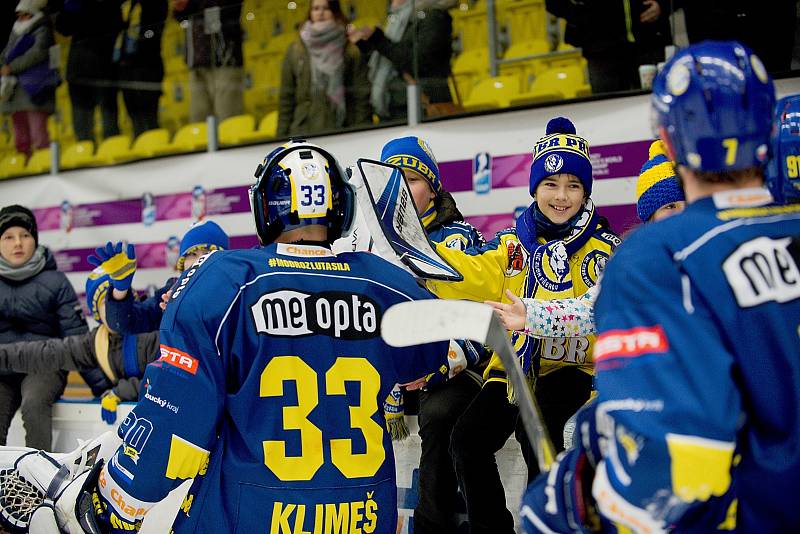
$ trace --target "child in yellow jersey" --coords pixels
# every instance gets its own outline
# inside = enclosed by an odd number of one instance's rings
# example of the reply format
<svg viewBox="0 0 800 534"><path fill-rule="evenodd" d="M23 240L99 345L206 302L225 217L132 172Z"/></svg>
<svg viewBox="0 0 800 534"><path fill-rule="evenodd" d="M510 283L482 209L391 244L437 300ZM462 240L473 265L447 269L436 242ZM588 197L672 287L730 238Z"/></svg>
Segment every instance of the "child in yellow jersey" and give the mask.
<svg viewBox="0 0 800 534"><path fill-rule="evenodd" d="M505 289L522 298L559 299L579 297L596 283L599 273L619 240L602 222L591 200L592 177L588 142L577 134L574 126L567 118L559 117L548 122L546 135L534 145L529 191L535 200L517 220L514 228L502 231L483 247L460 251L437 245L437 251L464 275L463 282L427 281L427 287L441 298L459 298L482 302L488 300L509 302ZM465 497L471 533L513 533L513 517L505 506L505 496L494 456L518 425L518 409L510 400L505 372L498 359L493 359L484 375L486 381L481 391L455 425L451 438L451 447L459 485ZM592 348L594 336L563 338L535 338L514 332L512 338L524 370L536 381L536 394L544 413L545 422L559 449L562 445L560 436L564 423L590 396L592 381ZM532 459L522 433L517 431L529 469L529 479L537 474L536 461Z"/></svg>

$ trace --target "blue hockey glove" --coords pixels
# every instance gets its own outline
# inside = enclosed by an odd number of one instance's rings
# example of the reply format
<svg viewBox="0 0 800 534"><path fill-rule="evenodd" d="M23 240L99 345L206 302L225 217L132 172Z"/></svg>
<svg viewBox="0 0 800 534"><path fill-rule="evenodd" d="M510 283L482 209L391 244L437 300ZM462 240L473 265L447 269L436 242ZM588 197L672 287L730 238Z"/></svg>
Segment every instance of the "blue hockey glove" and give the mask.
<svg viewBox="0 0 800 534"><path fill-rule="evenodd" d="M110 425L115 423L117 416L117 409L121 400L114 392L112 388L104 394L101 399L101 417L103 421Z"/></svg>
<svg viewBox="0 0 800 534"><path fill-rule="evenodd" d="M601 531L603 527L592 494L592 485L594 478L596 462L599 458L599 436L596 431L595 412L595 402L589 404L577 413L577 420L574 447L560 454L547 473L541 475L529 486L524 495L520 511L525 533L537 533L549 529L556 532L588 534Z"/></svg>
<svg viewBox="0 0 800 534"><path fill-rule="evenodd" d="M123 252L123 242L117 242L115 246L112 242L108 242L104 247L98 247L95 252L95 255L91 255L86 259L91 265L102 267L111 279L111 284L113 288L122 291L126 291L130 289L136 269L136 260L135 249L132 244L128 244Z"/></svg>

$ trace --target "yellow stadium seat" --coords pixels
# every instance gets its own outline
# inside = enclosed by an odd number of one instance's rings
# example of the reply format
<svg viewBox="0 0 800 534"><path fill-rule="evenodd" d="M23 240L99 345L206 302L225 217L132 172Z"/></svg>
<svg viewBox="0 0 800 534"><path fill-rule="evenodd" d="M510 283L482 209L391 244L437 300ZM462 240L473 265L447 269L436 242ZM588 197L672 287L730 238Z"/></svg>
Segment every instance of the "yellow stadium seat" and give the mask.
<svg viewBox="0 0 800 534"><path fill-rule="evenodd" d="M61 157L60 167L64 169L71 169L93 165L94 161L93 153L94 151L94 145L93 141L80 141L67 147L63 151Z"/></svg>
<svg viewBox="0 0 800 534"><path fill-rule="evenodd" d="M25 166L25 162L26 158L24 154L14 152L4 157L0 163L0 178L8 178L23 175L27 173Z"/></svg>
<svg viewBox="0 0 800 534"><path fill-rule="evenodd" d="M377 19L381 26L387 15L387 2L371 0L350 0L350 10L343 6L344 13L354 19L364 19L368 18Z"/></svg>
<svg viewBox="0 0 800 534"><path fill-rule="evenodd" d="M208 135L207 124L204 122L194 122L184 126L177 131L171 145L175 151L186 152L190 152L207 149L208 144Z"/></svg>
<svg viewBox="0 0 800 534"><path fill-rule="evenodd" d="M62 398L75 399L84 399L89 400L94 397L89 387L77 371L69 371L67 378L67 383Z"/></svg>
<svg viewBox="0 0 800 534"><path fill-rule="evenodd" d="M174 150L170 144L170 136L169 131L163 128L159 128L144 132L137 137L134 142L131 150L135 157L140 158L147 158L165 154L174 153Z"/></svg>
<svg viewBox="0 0 800 534"><path fill-rule="evenodd" d="M517 0L505 2L498 2L497 15L497 21L507 27L509 39L512 46L517 43L535 41L547 41L547 16L544 0ZM544 51L549 51L549 47Z"/></svg>
<svg viewBox="0 0 800 534"><path fill-rule="evenodd" d="M103 165L111 165L133 160L136 156L131 152L131 137L127 135L117 135L105 139L100 145L95 156L95 163Z"/></svg>
<svg viewBox="0 0 800 534"><path fill-rule="evenodd" d="M499 66L499 74L505 76L516 76L520 82L519 88L521 92L526 90L537 73L543 70L540 66L543 60L542 58L528 58L509 63L501 63ZM505 52L504 59L509 60L534 55L545 54L549 54L549 44L545 41L536 40L538 41L527 41L514 44Z"/></svg>
<svg viewBox="0 0 800 534"><path fill-rule="evenodd" d="M462 99L467 99L473 87L479 80L488 76L489 66L489 55L488 48L484 47L463 52L454 59L452 66L452 73L460 95Z"/></svg>
<svg viewBox="0 0 800 534"><path fill-rule="evenodd" d="M230 117L222 121L219 125L218 133L220 146L231 146L241 144L246 137L255 133L255 121L254 116L247 114Z"/></svg>
<svg viewBox="0 0 800 534"><path fill-rule="evenodd" d="M591 94L590 86L586 82L585 71L580 67L571 65L563 68L550 69L540 74L534 79L529 91L511 99L511 105L521 105L565 99L574 98Z"/></svg>
<svg viewBox="0 0 800 534"><path fill-rule="evenodd" d="M468 111L472 111L508 107L511 99L519 94L519 82L517 78L513 76L498 76L481 80L472 90L468 99L463 102L464 108Z"/></svg>
<svg viewBox="0 0 800 534"><path fill-rule="evenodd" d="M39 174L48 172L51 168L51 163L50 148L44 148L35 150L28 161L25 171L29 174Z"/></svg>
<svg viewBox="0 0 800 534"><path fill-rule="evenodd" d="M271 111L261 119L257 130L249 134L243 135L241 139L242 143L251 143L275 138L277 128L278 112L276 111Z"/></svg>
<svg viewBox="0 0 800 534"><path fill-rule="evenodd" d="M465 9L454 10L452 13L454 33L460 42L460 48L463 53L478 48L487 47L488 37L487 12L485 4L481 3L471 6L464 2L460 5L468 7Z"/></svg>

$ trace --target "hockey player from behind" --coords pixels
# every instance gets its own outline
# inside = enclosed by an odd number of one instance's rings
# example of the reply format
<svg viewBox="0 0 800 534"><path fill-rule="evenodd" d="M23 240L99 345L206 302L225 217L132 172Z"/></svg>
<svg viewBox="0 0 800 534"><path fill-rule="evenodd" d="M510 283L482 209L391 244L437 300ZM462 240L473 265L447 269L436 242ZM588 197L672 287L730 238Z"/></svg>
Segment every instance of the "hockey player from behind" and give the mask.
<svg viewBox="0 0 800 534"><path fill-rule="evenodd" d="M393 451L380 406L394 384L408 382L447 366L448 343L443 342L402 349L388 347L380 336L380 321L385 310L395 303L430 297L409 274L368 253L333 254L328 246L352 221L354 195L334 157L316 145L294 142L273 151L258 167L250 198L262 249L210 252L183 274L171 296L161 326L161 359L148 367L143 380L144 396L118 430L124 443L99 472L96 482L89 475L77 508L88 498L98 515L82 519L96 521L101 531L126 532L135 528L149 510L185 479L196 477L172 527L175 532L242 533L394 533L397 525L397 496ZM55 502L58 518L72 533L81 531L68 512L77 507Z"/></svg>
<svg viewBox="0 0 800 534"><path fill-rule="evenodd" d="M735 42L704 42L680 51L666 66L653 85L653 107L660 135L678 168L688 205L683 213L637 230L623 243L605 269L595 311L599 335L594 352L598 400L577 415L581 439L526 492L521 513L527 532L709 532L717 530L748 532L800 532L796 503L800 486L800 418L796 417L800 400L800 206L778 206L764 186L763 166L768 156L774 88L760 60L747 48Z"/></svg>

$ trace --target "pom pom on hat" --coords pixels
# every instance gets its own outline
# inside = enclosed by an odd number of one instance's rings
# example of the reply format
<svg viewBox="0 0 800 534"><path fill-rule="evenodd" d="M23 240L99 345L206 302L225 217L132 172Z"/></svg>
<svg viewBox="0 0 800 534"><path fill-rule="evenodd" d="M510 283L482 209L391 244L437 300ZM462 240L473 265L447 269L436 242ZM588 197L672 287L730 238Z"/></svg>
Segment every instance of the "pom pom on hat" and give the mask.
<svg viewBox="0 0 800 534"><path fill-rule="evenodd" d="M210 220L205 220L194 223L184 235L180 243L180 255L175 268L182 272L186 256L191 253L201 249L209 251L220 250L225 250L230 247L228 235L224 231L218 224Z"/></svg>
<svg viewBox="0 0 800 534"><path fill-rule="evenodd" d="M546 129L546 135L557 134L555 133L572 134L576 134L576 130L574 125L567 117L555 117L548 122Z"/></svg>
<svg viewBox="0 0 800 534"><path fill-rule="evenodd" d="M649 158L642 168L636 186L637 208L637 214L642 222L647 222L658 209L670 203L685 200L683 191L678 181L673 163L668 158L664 144L659 140L655 140L649 148Z"/></svg>
<svg viewBox="0 0 800 534"><path fill-rule="evenodd" d="M567 117L555 117L548 122L546 129L546 135L535 144L533 150L533 159L530 170L530 195L534 196L538 185L548 176L560 174L573 174L582 182L586 196L590 195L592 190L592 170L589 152L589 145L586 139L577 135L575 125Z"/></svg>

